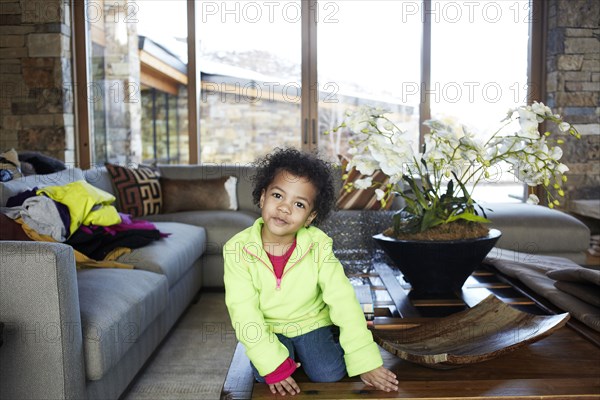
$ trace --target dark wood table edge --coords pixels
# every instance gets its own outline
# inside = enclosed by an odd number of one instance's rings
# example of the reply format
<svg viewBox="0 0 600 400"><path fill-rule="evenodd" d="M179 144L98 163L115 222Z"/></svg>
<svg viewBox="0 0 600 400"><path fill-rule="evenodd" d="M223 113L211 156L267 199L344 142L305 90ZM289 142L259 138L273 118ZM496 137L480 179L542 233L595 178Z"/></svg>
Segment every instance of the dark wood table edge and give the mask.
<svg viewBox="0 0 600 400"><path fill-rule="evenodd" d="M235 400L250 399L252 395L254 379L249 360L245 354L245 350L242 344L238 342L234 351L227 374L222 387L220 397L221 400Z"/></svg>

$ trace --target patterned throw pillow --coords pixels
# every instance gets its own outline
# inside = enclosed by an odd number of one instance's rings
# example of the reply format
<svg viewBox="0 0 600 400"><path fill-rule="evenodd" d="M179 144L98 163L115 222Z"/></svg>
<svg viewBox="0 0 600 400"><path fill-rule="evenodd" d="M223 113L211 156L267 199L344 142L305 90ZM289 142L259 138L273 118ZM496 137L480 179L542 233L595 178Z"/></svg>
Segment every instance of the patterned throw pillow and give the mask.
<svg viewBox="0 0 600 400"><path fill-rule="evenodd" d="M119 211L129 214L134 218L149 215L160 214L162 205L162 193L158 173L148 167L142 166L138 166L138 168L131 168L107 163L105 165L109 173L117 198L117 207Z"/></svg>
<svg viewBox="0 0 600 400"><path fill-rule="evenodd" d="M346 158L340 156L341 164L341 169L347 176L342 183L342 187L338 196L337 205L338 209L345 210L388 210L391 206L393 201L388 201L383 209L381 206L381 202L376 199L375 188L361 189L355 189L349 192L344 188L347 184L366 177L355 169L346 172L346 168L348 161ZM378 182L387 183L388 177L382 171L378 170L373 174L373 181Z"/></svg>

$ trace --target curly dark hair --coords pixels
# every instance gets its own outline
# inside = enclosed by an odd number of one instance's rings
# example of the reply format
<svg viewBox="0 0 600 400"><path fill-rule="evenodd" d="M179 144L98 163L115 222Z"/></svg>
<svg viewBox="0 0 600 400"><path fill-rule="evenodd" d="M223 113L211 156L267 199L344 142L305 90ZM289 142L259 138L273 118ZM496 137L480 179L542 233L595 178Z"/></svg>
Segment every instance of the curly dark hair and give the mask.
<svg viewBox="0 0 600 400"><path fill-rule="evenodd" d="M275 148L273 152L258 160L253 164L256 168L256 172L252 179L254 186L252 194L254 204L259 205L262 192L265 189L273 182L277 173L281 171L285 171L296 176L308 179L315 187L317 192L314 210L316 214L313 224L318 225L326 219L335 205L336 198L332 166L314 154L310 153L302 152L294 148Z"/></svg>

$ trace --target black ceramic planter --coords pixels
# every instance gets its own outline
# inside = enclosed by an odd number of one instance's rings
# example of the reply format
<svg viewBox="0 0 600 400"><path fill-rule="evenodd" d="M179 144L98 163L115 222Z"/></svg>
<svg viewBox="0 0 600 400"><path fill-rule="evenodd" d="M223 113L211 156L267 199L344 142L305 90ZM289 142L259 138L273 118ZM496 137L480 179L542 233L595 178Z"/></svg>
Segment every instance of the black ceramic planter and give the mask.
<svg viewBox="0 0 600 400"><path fill-rule="evenodd" d="M492 228L486 237L470 239L443 241L399 240L380 234L373 236L374 239L392 260L397 268L401 271L406 281L411 284L413 292L419 294L443 294L459 292L468 277L481 263L500 237L502 232Z"/></svg>

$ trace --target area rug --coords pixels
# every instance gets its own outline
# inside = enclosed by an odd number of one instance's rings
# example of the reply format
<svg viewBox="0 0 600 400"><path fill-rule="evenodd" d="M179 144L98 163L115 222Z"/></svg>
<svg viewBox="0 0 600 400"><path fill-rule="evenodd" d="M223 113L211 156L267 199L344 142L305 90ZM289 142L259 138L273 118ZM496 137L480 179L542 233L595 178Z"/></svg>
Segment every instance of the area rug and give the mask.
<svg viewBox="0 0 600 400"><path fill-rule="evenodd" d="M122 399L127 400L145 399L143 400L218 399L236 344L235 334L231 327L225 304L223 292L206 292L201 294L198 302L190 307L149 362L144 370L132 384Z"/></svg>

